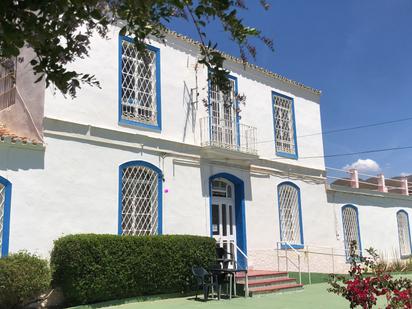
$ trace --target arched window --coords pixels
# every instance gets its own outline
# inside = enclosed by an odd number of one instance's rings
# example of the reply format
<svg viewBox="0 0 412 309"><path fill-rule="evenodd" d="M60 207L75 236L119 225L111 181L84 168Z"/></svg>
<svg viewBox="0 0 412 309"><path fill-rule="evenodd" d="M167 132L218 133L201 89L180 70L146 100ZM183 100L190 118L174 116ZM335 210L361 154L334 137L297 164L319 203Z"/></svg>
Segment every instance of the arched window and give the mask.
<svg viewBox="0 0 412 309"><path fill-rule="evenodd" d="M398 235L399 239L400 253L401 257L403 257L410 256L412 252L411 251L411 238L410 231L408 214L403 210L397 212Z"/></svg>
<svg viewBox="0 0 412 309"><path fill-rule="evenodd" d="M360 257L362 251L360 235L359 220L358 215L358 211L356 207L352 205L346 205L342 207L342 220L343 226L344 240L345 252L348 257L349 253L350 245L353 241L356 241L357 251L356 249L357 253Z"/></svg>
<svg viewBox="0 0 412 309"><path fill-rule="evenodd" d="M302 248L304 243L303 236L302 220L300 194L300 189L294 184L290 182L286 182L278 185L278 193L279 215L280 225L281 241L287 242L292 245L296 248Z"/></svg>
<svg viewBox="0 0 412 309"><path fill-rule="evenodd" d="M5 179L0 176L0 257L7 256L8 252L9 234L10 208L11 194L11 183Z"/></svg>
<svg viewBox="0 0 412 309"><path fill-rule="evenodd" d="M119 227L119 234L124 235L153 235L162 233L162 173L157 167L149 163L142 161L132 161L122 164L120 168Z"/></svg>

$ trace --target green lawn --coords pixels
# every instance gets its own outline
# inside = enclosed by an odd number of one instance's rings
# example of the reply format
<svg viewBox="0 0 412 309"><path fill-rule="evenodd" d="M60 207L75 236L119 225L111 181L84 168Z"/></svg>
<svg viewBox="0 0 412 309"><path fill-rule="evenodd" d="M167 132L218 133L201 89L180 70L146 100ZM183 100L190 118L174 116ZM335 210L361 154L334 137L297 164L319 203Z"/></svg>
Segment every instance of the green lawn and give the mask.
<svg viewBox="0 0 412 309"><path fill-rule="evenodd" d="M302 291L287 292L280 294L270 294L257 296L249 298L238 298L230 300L223 300L219 301L215 300L204 302L195 301L193 297L173 298L157 300L147 300L145 301L133 299L104 303L93 305L76 307L76 309L110 308L113 309L183 309L187 308L216 309L222 308L227 309L240 309L245 308L268 309L312 309L349 308L348 304L343 298L327 292L328 283L318 283L320 284L306 285ZM412 279L412 274L404 275ZM381 306L385 303L382 298Z"/></svg>

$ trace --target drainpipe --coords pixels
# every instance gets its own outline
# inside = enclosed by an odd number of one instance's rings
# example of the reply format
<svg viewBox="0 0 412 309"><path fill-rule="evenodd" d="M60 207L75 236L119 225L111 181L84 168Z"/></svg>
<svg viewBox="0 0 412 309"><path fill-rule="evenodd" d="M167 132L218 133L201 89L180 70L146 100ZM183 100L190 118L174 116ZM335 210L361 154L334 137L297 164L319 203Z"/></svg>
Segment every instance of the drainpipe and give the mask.
<svg viewBox="0 0 412 309"><path fill-rule="evenodd" d="M350 168L349 173L351 177L350 183L351 187L352 188L359 188L359 182L358 171L355 169L351 169Z"/></svg>
<svg viewBox="0 0 412 309"><path fill-rule="evenodd" d="M404 175L401 179L401 194L409 196L407 195L409 195L408 184L408 178L405 176Z"/></svg>
<svg viewBox="0 0 412 309"><path fill-rule="evenodd" d="M381 192L386 192L384 193L388 192L388 190L385 184L385 178L384 174L380 174L376 177L378 177L378 191Z"/></svg>

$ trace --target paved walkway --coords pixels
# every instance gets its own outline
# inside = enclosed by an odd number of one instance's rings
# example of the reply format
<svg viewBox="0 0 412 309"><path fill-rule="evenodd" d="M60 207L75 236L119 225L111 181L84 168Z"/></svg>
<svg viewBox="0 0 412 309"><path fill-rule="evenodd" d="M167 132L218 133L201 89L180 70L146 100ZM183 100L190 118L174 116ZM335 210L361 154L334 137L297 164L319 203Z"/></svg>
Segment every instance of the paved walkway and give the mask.
<svg viewBox="0 0 412 309"><path fill-rule="evenodd" d="M343 298L327 292L328 283L318 283L320 284L306 285L302 291L298 291L286 292L282 294L271 294L255 296L250 298L238 298L230 300L223 300L219 301L215 300L204 302L195 301L193 297L179 298L138 302L131 300L127 303L107 304L107 307L102 304L76 307L76 309L89 309L96 308L119 309L189 309L193 308L210 309L240 309L244 308L263 309L329 309L345 309L349 308L349 304ZM405 275L408 277L412 279L412 275ZM380 308L384 303L382 301Z"/></svg>

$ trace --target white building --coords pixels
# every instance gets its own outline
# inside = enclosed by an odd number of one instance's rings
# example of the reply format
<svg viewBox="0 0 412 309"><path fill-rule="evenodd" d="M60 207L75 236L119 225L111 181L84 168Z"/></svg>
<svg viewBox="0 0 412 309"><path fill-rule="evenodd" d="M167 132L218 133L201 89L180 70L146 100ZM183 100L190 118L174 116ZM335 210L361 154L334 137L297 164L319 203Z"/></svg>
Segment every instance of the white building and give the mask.
<svg viewBox="0 0 412 309"><path fill-rule="evenodd" d="M285 267L285 251L278 252L276 248L288 249L291 264L301 254L302 271L344 271L347 266L344 248L349 238L359 237L363 249L371 245L388 253L394 248L399 251L399 234L404 256L411 253L407 215L412 213L412 198L381 192L372 197L359 189L327 188L322 136L318 134L299 139L303 135L321 132L320 91L250 64L244 68L240 60L229 56L225 66L231 71L233 93L227 98L208 82L207 69L197 63L199 49L197 43L183 36L169 32L166 45L153 40L148 45L148 57L137 54L130 40L113 32L111 39L93 38L90 58L78 60L74 66L75 70L95 74L103 88L83 87L73 101L53 92L42 84L35 84L27 62L31 60L30 50L22 50L26 62L17 64L16 85L3 83L3 91L14 91L15 98L0 96L0 168L0 223L2 255L24 249L48 256L56 239L63 235L76 233L145 234L192 234L213 236L236 255L239 265L257 269L276 269ZM246 96L246 106L236 104L238 93ZM397 213L403 209L402 226L398 233ZM357 207L358 211L347 207L348 203Z"/></svg>

